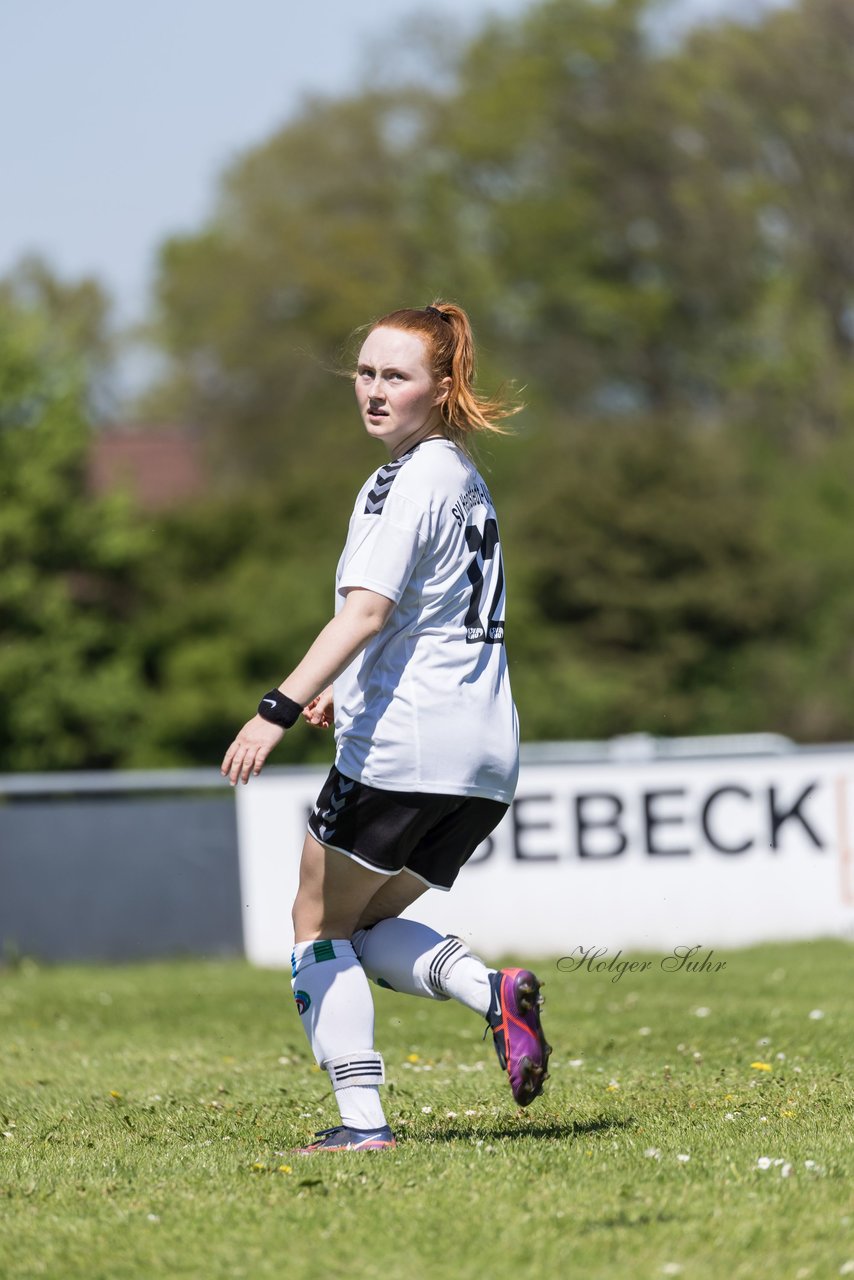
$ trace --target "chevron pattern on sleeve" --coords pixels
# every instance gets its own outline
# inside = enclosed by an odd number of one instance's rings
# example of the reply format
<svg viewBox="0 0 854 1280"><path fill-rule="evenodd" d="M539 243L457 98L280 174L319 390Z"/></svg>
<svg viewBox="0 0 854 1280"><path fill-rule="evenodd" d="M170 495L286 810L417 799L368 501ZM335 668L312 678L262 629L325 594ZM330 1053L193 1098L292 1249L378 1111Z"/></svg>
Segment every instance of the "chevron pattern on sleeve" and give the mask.
<svg viewBox="0 0 854 1280"><path fill-rule="evenodd" d="M387 497L398 471L412 455L406 454L401 457L392 461L380 468L376 476L373 487L367 496L364 514L381 514Z"/></svg>

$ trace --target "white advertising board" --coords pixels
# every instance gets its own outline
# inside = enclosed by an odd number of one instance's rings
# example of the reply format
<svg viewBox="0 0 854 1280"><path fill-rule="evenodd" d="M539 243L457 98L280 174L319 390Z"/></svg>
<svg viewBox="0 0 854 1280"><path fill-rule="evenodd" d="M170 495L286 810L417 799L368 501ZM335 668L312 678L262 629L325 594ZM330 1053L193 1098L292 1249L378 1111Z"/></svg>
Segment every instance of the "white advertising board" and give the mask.
<svg viewBox="0 0 854 1280"><path fill-rule="evenodd" d="M854 753L829 751L760 758L721 758L700 761L523 766L516 798L502 824L465 867L450 894L429 891L407 913L445 933L456 933L488 958L508 953L568 956L583 948L651 950L748 944L763 941L854 935ZM287 965L292 944L290 915L306 821L326 771L300 770L254 780L238 792L238 825L245 946L249 959L261 966Z"/></svg>

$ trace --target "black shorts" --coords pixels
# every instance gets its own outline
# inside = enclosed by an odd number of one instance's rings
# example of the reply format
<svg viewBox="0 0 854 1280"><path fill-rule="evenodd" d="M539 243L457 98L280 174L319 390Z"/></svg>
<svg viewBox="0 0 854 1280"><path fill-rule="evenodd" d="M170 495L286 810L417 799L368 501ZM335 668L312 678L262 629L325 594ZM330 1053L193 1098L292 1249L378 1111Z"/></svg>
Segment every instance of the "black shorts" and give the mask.
<svg viewBox="0 0 854 1280"><path fill-rule="evenodd" d="M430 887L449 891L461 867L498 824L510 806L500 801L481 797L382 790L343 776L333 765L308 822L309 831L319 843L336 850L378 873L396 874L405 869Z"/></svg>

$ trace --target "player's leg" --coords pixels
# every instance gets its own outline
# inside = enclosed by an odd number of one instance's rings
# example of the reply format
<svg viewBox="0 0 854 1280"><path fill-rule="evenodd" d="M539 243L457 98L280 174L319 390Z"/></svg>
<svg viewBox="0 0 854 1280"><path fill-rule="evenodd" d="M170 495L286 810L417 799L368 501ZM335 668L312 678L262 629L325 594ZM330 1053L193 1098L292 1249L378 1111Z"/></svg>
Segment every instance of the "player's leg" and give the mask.
<svg viewBox="0 0 854 1280"><path fill-rule="evenodd" d="M481 798L468 798L440 818L409 857L406 868L395 880L381 886L366 907L353 943L369 977L400 992L436 999L454 998L487 1019L500 1065L508 1071L513 1097L524 1107L542 1092L551 1050L545 1039L540 1019L540 982L530 970L513 968L498 970L488 968L458 937L440 935L420 922L394 918L429 887L448 890L473 851L489 836L507 807Z"/></svg>
<svg viewBox="0 0 854 1280"><path fill-rule="evenodd" d="M374 1008L368 981L350 940L359 917L381 880L389 878L318 842L311 834L307 834L302 854L299 888L293 911L295 942L292 960L292 987L302 1023L318 1065L328 1071L341 1117L341 1126L322 1135L303 1151L382 1148L395 1145L383 1112L378 1087L385 1080L382 1056L374 1050Z"/></svg>
<svg viewBox="0 0 854 1280"><path fill-rule="evenodd" d="M293 984L298 1007L317 1060L329 1072L344 1123L344 1134L333 1132L316 1145L326 1150L366 1145L352 1136L355 1131L366 1135L369 1146L394 1144L381 1109L377 1086L383 1079L382 1057L373 1051L373 1005L367 980L350 940L373 895L399 872L419 840L435 819L436 798L382 791L342 775L333 766L312 813L301 864L300 885L294 909L295 945L293 959Z"/></svg>
<svg viewBox="0 0 854 1280"><path fill-rule="evenodd" d="M495 801L473 797L433 796L430 817L406 860L405 868L395 880L379 887L360 918L361 930L353 941L369 976L404 993L439 999L454 998L486 1018L492 999L491 971L455 936L442 936L421 923L393 918L430 887L449 891L462 867L503 817L508 806Z"/></svg>
<svg viewBox="0 0 854 1280"><path fill-rule="evenodd" d="M400 913L420 897L429 887L423 880L403 869L400 874L382 885L366 905L353 938L353 945L369 978L378 984L405 994L440 1000L456 999L485 1018L490 1004L490 970L456 937L442 935L416 920L398 918Z"/></svg>
<svg viewBox="0 0 854 1280"><path fill-rule="evenodd" d="M441 935L419 921L389 917L355 931L352 944L369 978L380 985L405 994L441 1000L453 998L487 1019L500 1065L507 1071L515 1101L523 1107L542 1093L551 1049L544 1037L540 1017L540 982L530 970L511 968L499 970L489 968L456 937ZM403 909L408 903L400 904L400 894L386 895L382 889L368 905L368 920L381 909ZM395 882L413 879L403 871ZM410 899L420 896L423 886Z"/></svg>

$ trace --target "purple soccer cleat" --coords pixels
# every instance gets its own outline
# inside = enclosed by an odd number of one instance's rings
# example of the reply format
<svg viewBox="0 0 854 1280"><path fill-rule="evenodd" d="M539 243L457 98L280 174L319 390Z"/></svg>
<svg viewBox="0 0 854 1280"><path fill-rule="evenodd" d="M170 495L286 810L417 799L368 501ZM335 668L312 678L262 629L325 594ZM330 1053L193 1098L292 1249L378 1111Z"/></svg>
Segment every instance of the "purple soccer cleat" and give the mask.
<svg viewBox="0 0 854 1280"><path fill-rule="evenodd" d="M344 1126L339 1126L316 1133L316 1138L320 1140L294 1150L294 1154L311 1155L321 1152L385 1150L396 1148L396 1141L388 1125L378 1129L359 1130Z"/></svg>
<svg viewBox="0 0 854 1280"><path fill-rule="evenodd" d="M501 1067L507 1070L514 1099L520 1107L526 1106L542 1093L544 1082L548 1078L547 1067L551 1048L545 1040L540 1020L542 998L539 994L541 984L533 973L524 969L503 969L490 974L491 1002L486 1022L493 1033L495 1048Z"/></svg>

